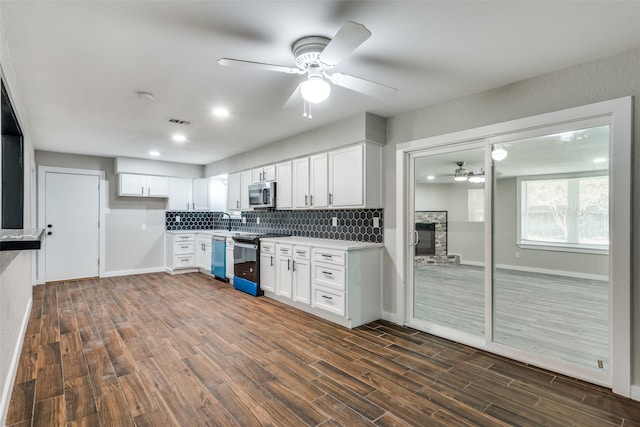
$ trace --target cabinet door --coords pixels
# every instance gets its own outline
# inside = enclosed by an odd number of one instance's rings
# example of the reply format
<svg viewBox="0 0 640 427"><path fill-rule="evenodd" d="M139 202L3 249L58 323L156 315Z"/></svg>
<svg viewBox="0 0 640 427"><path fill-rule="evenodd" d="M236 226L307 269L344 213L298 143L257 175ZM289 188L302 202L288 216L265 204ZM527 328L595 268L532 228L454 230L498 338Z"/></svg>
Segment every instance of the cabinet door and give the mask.
<svg viewBox="0 0 640 427"><path fill-rule="evenodd" d="M146 194L146 190L145 186L146 182L146 178L144 175L120 174L120 184L119 195L124 196L143 196Z"/></svg>
<svg viewBox="0 0 640 427"><path fill-rule="evenodd" d="M152 197L168 197L169 191L168 177L158 176L147 176L146 183L147 187L146 192L147 196Z"/></svg>
<svg viewBox="0 0 640 427"><path fill-rule="evenodd" d="M203 256L204 258L202 264L202 268L208 272L212 272L212 248L211 241L210 236L204 244L204 252Z"/></svg>
<svg viewBox="0 0 640 427"><path fill-rule="evenodd" d="M250 210L248 188L250 184L252 184L252 170L242 171L240 178L240 204L241 210Z"/></svg>
<svg viewBox="0 0 640 427"><path fill-rule="evenodd" d="M278 258L277 266L278 272L278 279L276 283L276 294L284 297L291 298L292 296L293 285L292 258Z"/></svg>
<svg viewBox="0 0 640 427"><path fill-rule="evenodd" d="M273 254L261 254L260 261L260 285L261 289L272 292L276 291L275 287L275 283L276 267L275 258Z"/></svg>
<svg viewBox="0 0 640 427"><path fill-rule="evenodd" d="M293 300L307 304L311 304L311 277L310 262L307 260L295 260L293 268Z"/></svg>
<svg viewBox="0 0 640 427"><path fill-rule="evenodd" d="M195 251L196 255L196 266L200 268L205 268L206 260L204 259L205 253L204 243L203 239L199 238L196 241Z"/></svg>
<svg viewBox="0 0 640 427"><path fill-rule="evenodd" d="M307 208L309 205L309 158L303 158L301 159L297 159L293 161L293 180L292 184L293 194L292 192L293 200L293 208Z"/></svg>
<svg viewBox="0 0 640 427"><path fill-rule="evenodd" d="M209 178L197 178L192 180L193 206L195 210L208 210L209 204Z"/></svg>
<svg viewBox="0 0 640 427"><path fill-rule="evenodd" d="M328 207L328 158L327 153L310 157L310 206L313 208L319 208Z"/></svg>
<svg viewBox="0 0 640 427"><path fill-rule="evenodd" d="M329 153L329 165L330 205L334 207L355 207L364 205L364 188L363 145L357 146L335 151Z"/></svg>
<svg viewBox="0 0 640 427"><path fill-rule="evenodd" d="M258 183L263 182L263 170L262 168L252 169L252 182L254 183Z"/></svg>
<svg viewBox="0 0 640 427"><path fill-rule="evenodd" d="M240 178L240 173L234 173L228 175L227 182L228 195L227 196L227 209L231 211L239 211L241 207L240 202L241 183Z"/></svg>
<svg viewBox="0 0 640 427"><path fill-rule="evenodd" d="M293 207L292 200L292 162L289 161L276 165L277 180L276 193L277 200L276 203L276 208L281 209L290 209Z"/></svg>
<svg viewBox="0 0 640 427"><path fill-rule="evenodd" d="M191 194L192 196L191 185L191 179L185 178L169 178L169 196L167 208L169 210L175 210L182 211L191 209L192 205Z"/></svg>
<svg viewBox="0 0 640 427"><path fill-rule="evenodd" d="M263 181L274 181L277 179L276 166L274 165L271 165L263 167L263 173L262 175Z"/></svg>

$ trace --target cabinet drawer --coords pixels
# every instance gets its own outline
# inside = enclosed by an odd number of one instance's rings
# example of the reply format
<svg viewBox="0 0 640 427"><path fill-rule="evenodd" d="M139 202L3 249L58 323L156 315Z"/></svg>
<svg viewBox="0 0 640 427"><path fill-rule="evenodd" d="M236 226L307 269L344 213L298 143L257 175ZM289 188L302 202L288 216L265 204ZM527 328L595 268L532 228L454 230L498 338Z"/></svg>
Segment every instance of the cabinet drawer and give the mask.
<svg viewBox="0 0 640 427"><path fill-rule="evenodd" d="M310 258L310 248L308 247L304 247L294 246L293 251L293 253L294 259L299 260L309 260Z"/></svg>
<svg viewBox="0 0 640 427"><path fill-rule="evenodd" d="M176 234L174 238L176 243L178 243L188 241L193 241L195 238L195 234Z"/></svg>
<svg viewBox="0 0 640 427"><path fill-rule="evenodd" d="M293 252L293 246L288 244L278 244L277 247L277 252L280 257L291 257Z"/></svg>
<svg viewBox="0 0 640 427"><path fill-rule="evenodd" d="M314 295L313 306L345 317L345 294L342 292L338 292L321 288L314 288Z"/></svg>
<svg viewBox="0 0 640 427"><path fill-rule="evenodd" d="M174 245L174 252L176 255L179 254L187 254L194 253L194 242L176 242Z"/></svg>
<svg viewBox="0 0 640 427"><path fill-rule="evenodd" d="M260 245L261 253L264 254L275 254L275 244L273 243L265 243L261 242Z"/></svg>
<svg viewBox="0 0 640 427"><path fill-rule="evenodd" d="M174 269L183 268L189 268L194 266L194 256L192 255L176 255L174 258Z"/></svg>
<svg viewBox="0 0 640 427"><path fill-rule="evenodd" d="M343 251L327 249L313 249L313 259L318 262L329 263L337 265L345 265L346 253Z"/></svg>
<svg viewBox="0 0 640 427"><path fill-rule="evenodd" d="M345 271L344 267L324 264L316 263L318 264L314 264L313 275L313 282L325 286L338 290L345 290Z"/></svg>

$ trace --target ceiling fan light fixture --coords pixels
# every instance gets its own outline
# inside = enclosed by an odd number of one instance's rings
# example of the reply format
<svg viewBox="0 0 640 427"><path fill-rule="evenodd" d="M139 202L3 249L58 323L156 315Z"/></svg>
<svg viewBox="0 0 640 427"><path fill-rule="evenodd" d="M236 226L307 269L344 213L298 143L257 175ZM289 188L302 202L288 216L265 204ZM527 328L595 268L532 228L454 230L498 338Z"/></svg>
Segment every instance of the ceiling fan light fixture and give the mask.
<svg viewBox="0 0 640 427"><path fill-rule="evenodd" d="M505 159L507 157L508 153L502 144L496 144L493 148L491 155L493 160L497 161L501 161Z"/></svg>
<svg viewBox="0 0 640 427"><path fill-rule="evenodd" d="M463 166L464 166L465 162L457 162L455 163L459 166L458 167L454 172L454 181L459 182L467 181L469 173Z"/></svg>
<svg viewBox="0 0 640 427"><path fill-rule="evenodd" d="M321 76L310 76L307 80L302 83L300 88L302 96L308 102L316 104L325 101L329 97L331 89L329 83L324 80Z"/></svg>

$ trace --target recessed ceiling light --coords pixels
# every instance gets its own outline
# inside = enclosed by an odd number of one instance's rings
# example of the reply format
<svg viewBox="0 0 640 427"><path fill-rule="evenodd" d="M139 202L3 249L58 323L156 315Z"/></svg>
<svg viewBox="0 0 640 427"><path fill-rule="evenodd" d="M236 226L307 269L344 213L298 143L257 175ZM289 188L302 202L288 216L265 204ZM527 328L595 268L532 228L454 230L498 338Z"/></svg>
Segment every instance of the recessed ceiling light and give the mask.
<svg viewBox="0 0 640 427"><path fill-rule="evenodd" d="M217 117L228 117L230 114L229 110L224 108L215 108L212 110L212 114Z"/></svg>
<svg viewBox="0 0 640 427"><path fill-rule="evenodd" d="M172 137L172 139L176 142L185 142L186 140L186 136L182 134L174 134Z"/></svg>
<svg viewBox="0 0 640 427"><path fill-rule="evenodd" d="M160 155L160 152L155 150L151 150L153 151L149 151L149 155L156 157Z"/></svg>
<svg viewBox="0 0 640 427"><path fill-rule="evenodd" d="M431 175L430 175L425 178L428 180L434 180L435 178L435 176Z"/></svg>
<svg viewBox="0 0 640 427"><path fill-rule="evenodd" d="M603 163L607 161L607 159L605 158L594 158L593 161L593 163Z"/></svg>

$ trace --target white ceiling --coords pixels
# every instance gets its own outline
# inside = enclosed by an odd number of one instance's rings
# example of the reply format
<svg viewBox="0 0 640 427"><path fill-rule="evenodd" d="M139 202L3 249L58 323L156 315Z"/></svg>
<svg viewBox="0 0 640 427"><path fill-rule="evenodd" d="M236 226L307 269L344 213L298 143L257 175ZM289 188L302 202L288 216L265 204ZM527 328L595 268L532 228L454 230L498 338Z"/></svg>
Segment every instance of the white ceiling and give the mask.
<svg viewBox="0 0 640 427"><path fill-rule="evenodd" d="M25 106L35 149L95 155L149 158L148 150L160 150L160 159L204 165L366 110L386 117L640 47L640 2L585 1L112 1L1 1L0 14L18 82L18 95ZM333 36L348 19L364 24L374 35L334 69L398 88L397 97L383 101L334 86L329 100L313 107L313 121L302 118L302 103L291 109L280 108L303 77L272 72L221 67L216 61L222 56L292 66L291 44L304 35ZM232 116L222 121L209 113L216 105L230 108ZM179 145L169 138L176 130L187 134L188 141ZM156 98L150 102L137 98L136 91L152 92ZM168 123L170 117L192 122L186 127Z"/></svg>

